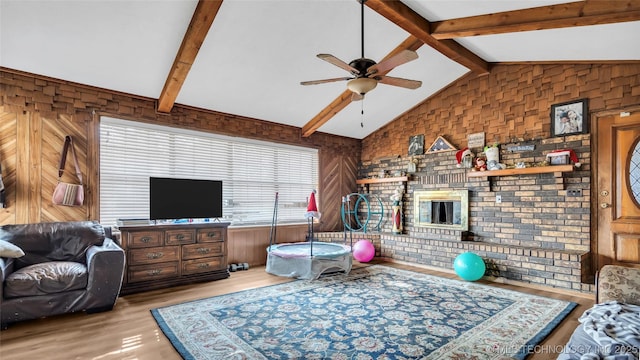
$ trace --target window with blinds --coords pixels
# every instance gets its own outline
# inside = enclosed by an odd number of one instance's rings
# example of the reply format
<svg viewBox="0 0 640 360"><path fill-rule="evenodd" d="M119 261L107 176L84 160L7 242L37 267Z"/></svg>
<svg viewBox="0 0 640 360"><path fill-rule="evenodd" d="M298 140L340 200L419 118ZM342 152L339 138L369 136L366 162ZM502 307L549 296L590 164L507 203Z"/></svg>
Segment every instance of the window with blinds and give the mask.
<svg viewBox="0 0 640 360"><path fill-rule="evenodd" d="M100 127L100 222L106 225L115 225L118 219L149 219L149 177L166 177L215 180L223 180L223 220L238 226L245 225L264 225L272 222L276 191L279 195L278 223L303 223L309 195L318 185L318 150L313 149L218 135L203 132L102 117Z"/></svg>

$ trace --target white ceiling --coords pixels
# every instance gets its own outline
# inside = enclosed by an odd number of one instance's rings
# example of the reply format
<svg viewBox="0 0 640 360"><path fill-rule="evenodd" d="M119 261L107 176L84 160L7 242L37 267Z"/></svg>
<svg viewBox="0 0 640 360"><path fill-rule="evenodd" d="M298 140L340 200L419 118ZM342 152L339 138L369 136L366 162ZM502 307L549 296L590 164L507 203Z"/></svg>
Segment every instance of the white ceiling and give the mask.
<svg viewBox="0 0 640 360"><path fill-rule="evenodd" d="M220 9L177 98L177 103L301 127L310 120L346 89L346 82L301 86L300 81L349 76L344 70L316 58L317 53L330 53L347 62L360 57L360 4L354 0L225 0ZM158 99L197 4L196 0L52 0L46 1L0 0L0 66L94 86ZM459 43L488 62L640 60L640 21L624 23L458 38ZM423 81L422 87L414 91L382 84L366 95L364 102L353 102L322 126L319 131L361 139L470 71L424 44L418 51L419 59L395 68L388 75ZM520 1L496 0L403 0L404 4L429 21L435 21L564 3L569 1L534 0ZM410 35L405 31L365 6L365 56L378 62ZM359 113L364 106L364 117Z"/></svg>

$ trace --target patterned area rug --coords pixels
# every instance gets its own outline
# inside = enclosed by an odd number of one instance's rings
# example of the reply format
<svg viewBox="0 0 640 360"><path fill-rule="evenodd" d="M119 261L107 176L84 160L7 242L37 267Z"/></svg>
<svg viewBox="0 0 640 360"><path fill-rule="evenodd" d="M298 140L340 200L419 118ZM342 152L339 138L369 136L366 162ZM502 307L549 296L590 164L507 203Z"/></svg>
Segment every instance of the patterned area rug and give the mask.
<svg viewBox="0 0 640 360"><path fill-rule="evenodd" d="M541 297L479 284L454 280L378 265L353 270L349 275L325 276L313 281L301 280L184 303L151 310L161 329L184 359L476 359L524 358L575 307L575 303Z"/></svg>

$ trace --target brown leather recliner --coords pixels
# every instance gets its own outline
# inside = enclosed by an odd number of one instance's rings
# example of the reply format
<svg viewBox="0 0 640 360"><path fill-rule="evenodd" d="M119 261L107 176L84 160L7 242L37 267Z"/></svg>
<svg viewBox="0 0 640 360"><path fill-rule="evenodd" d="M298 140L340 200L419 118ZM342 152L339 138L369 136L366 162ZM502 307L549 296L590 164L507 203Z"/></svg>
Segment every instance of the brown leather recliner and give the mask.
<svg viewBox="0 0 640 360"><path fill-rule="evenodd" d="M11 243L22 249L25 255L17 258L0 258L0 279L2 283L0 290L0 326L5 329L10 323L78 311L95 312L111 310L115 305L122 283L125 259L124 251L111 238L110 228L105 228L95 221L80 221L76 222L58 222L0 226L0 239Z"/></svg>

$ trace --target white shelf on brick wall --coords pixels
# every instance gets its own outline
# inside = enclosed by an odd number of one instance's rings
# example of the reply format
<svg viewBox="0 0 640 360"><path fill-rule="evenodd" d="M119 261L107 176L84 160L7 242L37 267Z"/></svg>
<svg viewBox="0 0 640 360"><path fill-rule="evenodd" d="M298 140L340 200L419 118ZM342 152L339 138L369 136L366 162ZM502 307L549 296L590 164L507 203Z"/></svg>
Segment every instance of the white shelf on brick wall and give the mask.
<svg viewBox="0 0 640 360"><path fill-rule="evenodd" d="M477 171L471 171L467 173L467 177L472 178L486 177L486 178L498 176L506 176L529 175L536 174L553 173L559 185L564 189L564 179L563 174L566 172L570 172L574 171L574 165L549 165L551 166L546 166L523 168L497 170Z"/></svg>

